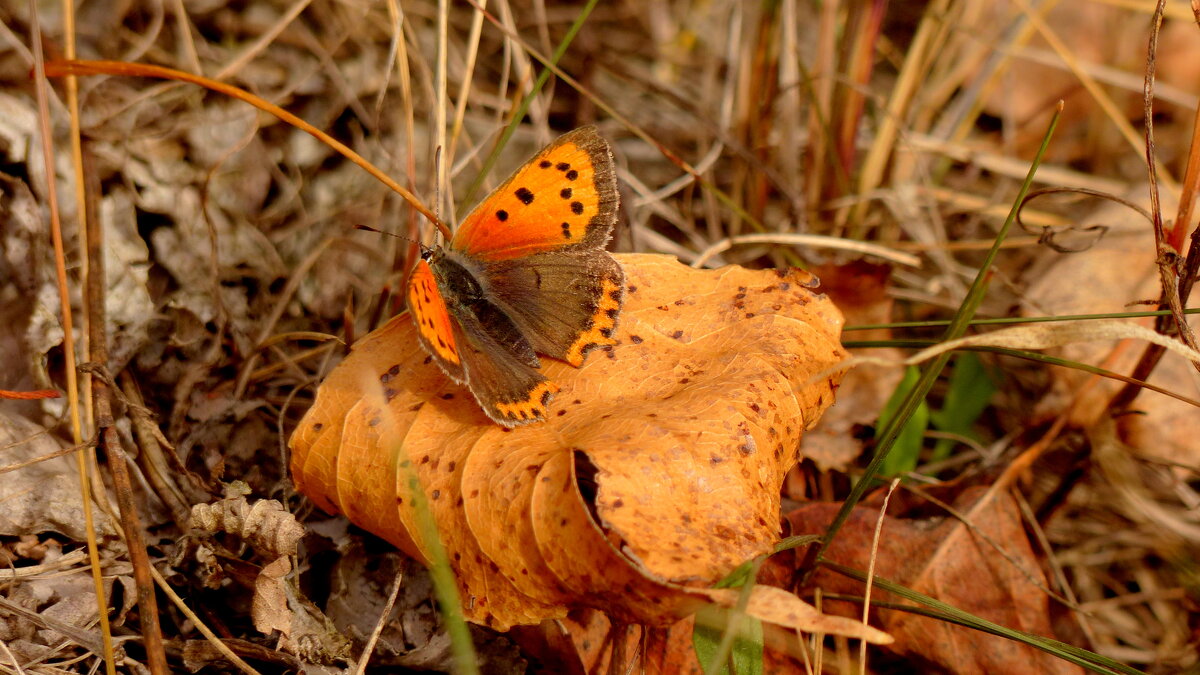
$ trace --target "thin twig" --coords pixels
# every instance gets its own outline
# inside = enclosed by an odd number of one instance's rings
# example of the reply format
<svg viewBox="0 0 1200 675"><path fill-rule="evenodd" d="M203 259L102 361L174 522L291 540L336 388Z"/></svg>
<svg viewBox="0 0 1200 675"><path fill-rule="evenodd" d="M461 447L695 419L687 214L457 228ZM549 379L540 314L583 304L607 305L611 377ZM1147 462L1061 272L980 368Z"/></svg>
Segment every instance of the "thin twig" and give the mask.
<svg viewBox="0 0 1200 675"><path fill-rule="evenodd" d="M377 641L389 619L403 581L404 576L402 570L398 570L395 577L387 599L374 628L363 648L361 657L354 671L355 675L363 675L369 662Z"/></svg>
<svg viewBox="0 0 1200 675"><path fill-rule="evenodd" d="M443 223L414 195L349 147L284 109L239 88L219 81L168 68L146 64L111 61L63 60L46 63L45 72L49 76L86 75L102 74L123 75L170 79L199 85L242 101L271 114L313 136L362 168L378 180L401 196L414 209L422 214L438 227L447 238L450 233L448 227Z"/></svg>
<svg viewBox="0 0 1200 675"><path fill-rule="evenodd" d="M30 0L29 9L35 66L35 85L38 105L43 159L46 175L46 192L50 215L50 226L55 258L57 283L62 314L63 343L69 407L73 439L75 446L83 446L72 314L65 263L65 256L58 202L48 100L49 94L45 76L45 63L41 43L41 32L37 4ZM108 603L101 572L92 503L91 485L88 478L87 459L82 448L76 455L76 467L80 482L80 491L91 570L102 637L102 650L108 675L116 674L111 628L108 619ZM77 209L85 208L82 203L77 205Z"/></svg>
<svg viewBox="0 0 1200 675"><path fill-rule="evenodd" d="M112 387L107 378L94 378L92 383L94 424L100 435L100 444L105 453L118 507L127 550L133 568L143 645L146 652L146 664L153 675L167 675L170 671L166 658L155 593L150 571L151 566L126 455L116 429L112 409ZM105 271L103 230L95 217L87 220L86 243L90 271L86 291L86 298L89 309L89 359L96 364L108 364L106 293L107 281Z"/></svg>
<svg viewBox="0 0 1200 675"><path fill-rule="evenodd" d="M756 243L785 244L846 250L880 258L899 264L914 267L921 267L921 259L917 256L896 251L887 247L872 243L831 236L811 234L785 233L774 233L741 235L727 238L714 244L699 254L691 264L692 267L701 267L712 258L736 245Z"/></svg>

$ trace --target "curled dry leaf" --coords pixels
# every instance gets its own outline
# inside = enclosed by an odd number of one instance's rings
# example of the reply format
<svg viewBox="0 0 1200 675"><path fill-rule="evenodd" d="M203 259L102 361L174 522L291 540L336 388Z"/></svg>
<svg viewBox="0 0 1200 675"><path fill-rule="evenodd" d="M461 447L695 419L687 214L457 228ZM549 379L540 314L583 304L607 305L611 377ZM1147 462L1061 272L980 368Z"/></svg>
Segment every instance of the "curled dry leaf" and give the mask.
<svg viewBox="0 0 1200 675"><path fill-rule="evenodd" d="M258 500L251 504L243 496L229 499L223 499L210 504L197 504L192 507L191 525L195 528L210 533L223 531L240 536L264 556L284 556L296 554L298 542L305 532L304 527L297 522L295 516L287 511L278 500Z"/></svg>
<svg viewBox="0 0 1200 675"><path fill-rule="evenodd" d="M811 291L816 279L802 271L692 270L668 256L623 255L628 287L615 347L593 353L581 369L547 359L542 372L561 385L547 422L509 430L490 423L467 391L449 381L418 345L410 318L402 315L362 340L320 388L315 403L291 439L293 472L297 486L324 510L345 513L351 521L387 539L414 556L428 559L415 519L408 476L418 477L457 576L467 618L501 629L564 616L570 607L591 606L632 622L666 624L708 602L731 605L736 593L704 589L745 560L770 551L778 535L779 489L784 474L797 460L799 437L832 401L837 377L808 381L845 358L837 339L842 318L828 299ZM761 588L751 607L766 620L801 624L810 608L792 595L787 602ZM850 620L835 631L881 641L888 636Z"/></svg>

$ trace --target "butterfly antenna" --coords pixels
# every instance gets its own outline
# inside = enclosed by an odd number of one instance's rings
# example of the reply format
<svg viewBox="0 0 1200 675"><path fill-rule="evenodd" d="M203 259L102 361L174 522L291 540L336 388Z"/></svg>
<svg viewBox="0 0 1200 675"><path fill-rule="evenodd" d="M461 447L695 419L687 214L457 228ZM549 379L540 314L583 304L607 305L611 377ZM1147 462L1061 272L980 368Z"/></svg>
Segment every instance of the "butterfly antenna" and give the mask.
<svg viewBox="0 0 1200 675"><path fill-rule="evenodd" d="M354 226L356 229L393 237L416 244L421 249L423 253L431 249L418 240L409 237L404 235L385 231L366 225L358 224Z"/></svg>

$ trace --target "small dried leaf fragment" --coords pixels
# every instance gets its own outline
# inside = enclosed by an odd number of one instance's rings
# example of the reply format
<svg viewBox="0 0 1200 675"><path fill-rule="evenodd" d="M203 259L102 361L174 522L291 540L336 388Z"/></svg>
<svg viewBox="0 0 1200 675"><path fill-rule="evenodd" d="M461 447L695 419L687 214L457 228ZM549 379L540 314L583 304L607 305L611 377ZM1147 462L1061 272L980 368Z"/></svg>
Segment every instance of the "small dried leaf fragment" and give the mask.
<svg viewBox="0 0 1200 675"><path fill-rule="evenodd" d="M278 630L286 637L290 635L292 624L292 615L288 607L285 575L291 571L291 563L289 558L285 556L277 559L263 567L255 581L255 590L251 609L251 613L256 630L269 636L273 630Z"/></svg>
<svg viewBox="0 0 1200 675"><path fill-rule="evenodd" d="M297 543L305 532L304 527L298 523L295 517L278 500L257 500L252 504L242 496L230 499L223 499L210 504L197 504L192 507L192 527L211 533L223 531L243 537L262 555L284 556L297 554Z"/></svg>
<svg viewBox="0 0 1200 675"><path fill-rule="evenodd" d="M543 373L561 386L546 422L508 431L489 422L468 392L448 380L418 345L410 318L401 315L356 344L350 356L328 377L291 440L294 479L300 489L325 510L345 513L352 521L421 558L427 549L416 532L409 475L418 478L456 572L468 619L501 628L563 616L570 607L590 606L638 623L667 624L713 598L698 592L745 560L770 550L778 535L779 487L785 473L797 462L800 436L832 401L837 375L808 380L845 359L838 340L842 317L827 298L811 291L816 279L802 271L756 271L735 267L695 271L664 255L617 255L627 275L627 292L614 347L592 353L581 369L544 358Z"/></svg>

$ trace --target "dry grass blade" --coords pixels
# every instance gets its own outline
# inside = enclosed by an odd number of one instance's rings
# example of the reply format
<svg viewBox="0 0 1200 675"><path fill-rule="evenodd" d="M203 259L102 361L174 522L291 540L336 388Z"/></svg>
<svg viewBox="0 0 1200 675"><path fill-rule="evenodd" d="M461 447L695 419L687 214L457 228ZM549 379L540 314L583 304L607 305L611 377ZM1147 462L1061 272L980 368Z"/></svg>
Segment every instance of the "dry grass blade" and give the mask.
<svg viewBox="0 0 1200 675"><path fill-rule="evenodd" d="M72 331L73 322L57 193L56 182L53 171L48 171L46 188L50 213L50 224L63 324L68 398L74 442L80 449L76 454L76 467L80 483L80 494L86 521L87 543L91 565L91 571L102 637L100 653L104 654L106 670L110 675L115 675L115 661L111 630L108 619L107 597L104 591L94 525L91 489L84 452L79 404L79 392L76 374L75 346ZM35 4L30 2L30 13L33 18L33 52L35 56L35 78L44 166L54 167L51 126L48 102L48 88L44 74L45 70L41 41L42 37ZM77 176L76 181L82 181L82 176Z"/></svg>
<svg viewBox="0 0 1200 675"><path fill-rule="evenodd" d="M308 133L327 145L333 148L401 196L414 209L438 226L444 236L449 237L449 229L419 199L349 147L291 113L239 88L215 80L168 68L150 65L113 61L53 61L46 64L44 70L47 76L91 75L105 74L161 78L196 84L250 104Z"/></svg>
<svg viewBox="0 0 1200 675"><path fill-rule="evenodd" d="M1200 362L1200 353L1167 336L1139 325L1115 320L1098 320L1085 323L1040 324L1002 329L983 334L946 341L916 353L903 362L907 365L915 365L950 351L967 347L992 347L1012 349L1048 349L1082 341L1103 340L1140 339L1196 362Z"/></svg>

